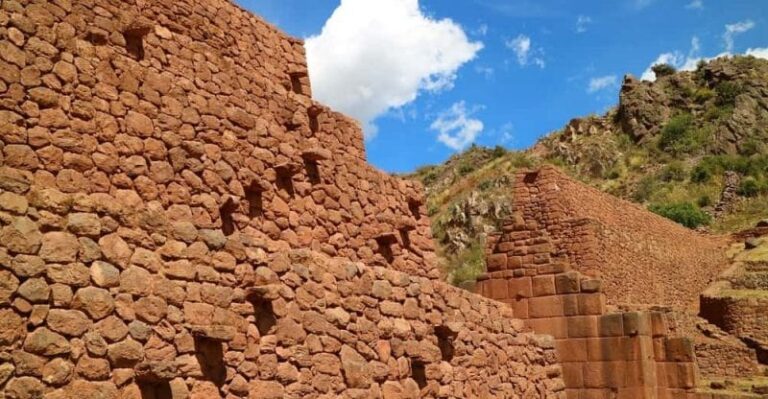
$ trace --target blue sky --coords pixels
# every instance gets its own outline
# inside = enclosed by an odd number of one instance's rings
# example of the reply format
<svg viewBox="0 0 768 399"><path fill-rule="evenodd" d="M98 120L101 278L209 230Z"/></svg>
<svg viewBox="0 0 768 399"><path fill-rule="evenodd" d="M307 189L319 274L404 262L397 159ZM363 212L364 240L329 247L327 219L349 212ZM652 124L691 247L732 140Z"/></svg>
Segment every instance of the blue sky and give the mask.
<svg viewBox="0 0 768 399"><path fill-rule="evenodd" d="M564 126L571 118L596 113L600 114L618 102L618 89L626 72L641 77L656 60L668 61L682 68L693 65L697 59L714 57L723 53L768 55L768 0L603 0L579 1L557 0L343 0L239 0L240 5L260 15L295 37L308 38L311 74L318 99L362 120L369 137L366 144L370 162L388 172L407 172L426 164L439 163L471 143L520 149L530 147L540 136Z"/></svg>

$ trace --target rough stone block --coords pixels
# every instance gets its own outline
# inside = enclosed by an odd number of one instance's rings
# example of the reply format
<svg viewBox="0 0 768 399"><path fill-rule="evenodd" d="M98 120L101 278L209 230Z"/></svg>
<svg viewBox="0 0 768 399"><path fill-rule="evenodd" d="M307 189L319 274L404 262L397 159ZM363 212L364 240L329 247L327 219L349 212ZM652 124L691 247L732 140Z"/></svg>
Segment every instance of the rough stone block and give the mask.
<svg viewBox="0 0 768 399"><path fill-rule="evenodd" d="M554 275L540 275L532 278L532 296L537 297L552 295L556 294Z"/></svg>
<svg viewBox="0 0 768 399"><path fill-rule="evenodd" d="M562 297L560 296L545 296L543 297L535 297L529 299L529 314L531 318L561 317L564 313Z"/></svg>
<svg viewBox="0 0 768 399"><path fill-rule="evenodd" d="M568 330L568 338L581 338L598 337L598 316L576 316L567 318Z"/></svg>

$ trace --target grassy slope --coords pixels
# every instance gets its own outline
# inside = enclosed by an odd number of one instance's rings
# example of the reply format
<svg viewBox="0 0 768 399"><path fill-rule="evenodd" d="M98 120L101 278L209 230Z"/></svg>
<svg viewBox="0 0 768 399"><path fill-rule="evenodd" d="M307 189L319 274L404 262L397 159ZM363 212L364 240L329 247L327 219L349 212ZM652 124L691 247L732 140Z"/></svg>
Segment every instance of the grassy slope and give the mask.
<svg viewBox="0 0 768 399"><path fill-rule="evenodd" d="M615 110L601 117L586 118L602 121L602 128L587 134L564 138L566 130L549 134L532 149L522 152L512 152L475 147L453 157L446 164L421 168L409 177L423 181L428 190L428 207L433 223L434 234L440 245L448 280L458 285L469 283L484 270L483 243L484 235L472 227L463 246L453 245L449 232L456 229L457 209L464 207L474 199L511 203L511 189L515 171L546 162L560 166L575 178L611 194L648 206L686 203L696 210L710 211L720 198L726 170L737 170L741 176L743 191L730 212L708 224L710 231L728 233L752 227L756 221L768 218L768 145L761 140L768 132L764 124L754 126L756 140L742 144L742 148L729 154L723 154L718 130L732 119L737 96L743 92L749 81L723 87L696 76L695 72L681 79L686 84L657 84L681 105L670 105L672 117L655 137L638 142L623 132ZM480 215L475 223L492 227L498 225L497 215ZM762 83L768 82L767 73L754 77ZM738 61L738 67L751 68L745 61ZM768 62L761 66L760 71L768 71Z"/></svg>

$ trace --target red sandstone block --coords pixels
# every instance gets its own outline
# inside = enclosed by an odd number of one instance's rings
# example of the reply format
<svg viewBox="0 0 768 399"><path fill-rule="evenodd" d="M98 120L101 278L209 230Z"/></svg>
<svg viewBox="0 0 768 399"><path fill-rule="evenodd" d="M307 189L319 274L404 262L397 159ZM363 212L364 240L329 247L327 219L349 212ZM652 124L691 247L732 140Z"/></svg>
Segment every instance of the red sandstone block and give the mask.
<svg viewBox="0 0 768 399"><path fill-rule="evenodd" d="M559 263L550 263L548 264L540 264L536 266L537 274L556 274L565 272L566 268L565 264Z"/></svg>
<svg viewBox="0 0 768 399"><path fill-rule="evenodd" d="M652 334L654 337L658 337L666 335L668 331L666 319L665 315L659 312L652 312L650 316L651 316L652 330Z"/></svg>
<svg viewBox="0 0 768 399"><path fill-rule="evenodd" d="M520 319L530 319L528 304L528 299L513 299L509 301L511 301L511 305L513 309L514 317Z"/></svg>
<svg viewBox="0 0 768 399"><path fill-rule="evenodd" d="M580 292L579 273L574 271L569 272L556 275L555 278L556 292L559 294L569 294L576 293Z"/></svg>
<svg viewBox="0 0 768 399"><path fill-rule="evenodd" d="M623 388L618 390L616 397L616 399L644 399L655 398L655 389L648 387L630 387L628 388Z"/></svg>
<svg viewBox="0 0 768 399"><path fill-rule="evenodd" d="M545 334L553 336L556 339L562 339L567 338L567 324L565 319L561 317L555 317L551 318L528 319L529 325L534 331L540 334Z"/></svg>
<svg viewBox="0 0 768 399"><path fill-rule="evenodd" d="M599 331L599 335L603 337L620 336L624 336L623 314L615 313L611 314L600 316L598 320Z"/></svg>
<svg viewBox="0 0 768 399"><path fill-rule="evenodd" d="M625 359L631 361L650 361L654 360L653 343L652 338L645 336L637 336L635 337L622 337L623 351L626 357Z"/></svg>
<svg viewBox="0 0 768 399"><path fill-rule="evenodd" d="M570 294L566 295L561 295L563 303L563 311L565 316L574 316L583 315L579 311L579 301L578 294Z"/></svg>
<svg viewBox="0 0 768 399"><path fill-rule="evenodd" d="M591 338L587 339L587 343L588 361L613 361L626 360L624 351L623 338L619 337L607 337L601 338Z"/></svg>
<svg viewBox="0 0 768 399"><path fill-rule="evenodd" d="M538 297L542 296L553 295L556 293L554 275L540 275L532 278L532 293L534 297Z"/></svg>
<svg viewBox="0 0 768 399"><path fill-rule="evenodd" d="M509 269L518 269L523 267L523 258L519 256L508 256L507 263L508 270Z"/></svg>
<svg viewBox="0 0 768 399"><path fill-rule="evenodd" d="M602 284L602 280L596 279L590 279L582 278L581 283L581 291L590 293L599 292L601 291Z"/></svg>
<svg viewBox="0 0 768 399"><path fill-rule="evenodd" d="M637 361L627 362L626 366L625 383L627 387L655 387L657 378L656 373L657 370L653 361L645 360L647 361Z"/></svg>
<svg viewBox="0 0 768 399"><path fill-rule="evenodd" d="M676 388L689 389L694 387L696 378L695 367L693 363L667 363L666 366L668 385L672 388Z"/></svg>
<svg viewBox="0 0 768 399"><path fill-rule="evenodd" d="M694 354L693 343L688 337L679 337L675 338L667 338L664 343L665 351L665 357L667 361L676 362L690 362L694 361Z"/></svg>
<svg viewBox="0 0 768 399"><path fill-rule="evenodd" d="M582 363L562 363L562 374L565 385L568 388L582 388L584 385L582 370Z"/></svg>
<svg viewBox="0 0 768 399"><path fill-rule="evenodd" d="M671 392L665 387L657 387L656 394L657 399L675 399L671 396Z"/></svg>
<svg viewBox="0 0 768 399"><path fill-rule="evenodd" d="M581 393L581 389L566 389L566 399L582 399ZM568 386L567 382L565 386Z"/></svg>
<svg viewBox="0 0 768 399"><path fill-rule="evenodd" d="M504 242L500 242L496 247L497 251L502 253L506 253L514 250L515 246L515 242L511 241L508 241Z"/></svg>
<svg viewBox="0 0 768 399"><path fill-rule="evenodd" d="M605 296L600 293L584 293L578 294L579 308L579 315L603 315L606 311L606 303Z"/></svg>
<svg viewBox="0 0 768 399"><path fill-rule="evenodd" d="M582 396L580 397L583 399L614 399L615 394L609 389L585 389L581 391Z"/></svg>
<svg viewBox="0 0 768 399"><path fill-rule="evenodd" d="M541 297L529 298L529 313L530 317L535 318L560 317L563 316L563 302L561 296L545 296Z"/></svg>
<svg viewBox="0 0 768 399"><path fill-rule="evenodd" d="M583 370L584 386L590 388L616 388L624 386L625 366L625 362L618 361L612 362L591 362L583 363Z"/></svg>
<svg viewBox="0 0 768 399"><path fill-rule="evenodd" d="M503 254L496 254L490 255L487 259L487 266L489 271L503 270L507 270L507 255L502 253Z"/></svg>
<svg viewBox="0 0 768 399"><path fill-rule="evenodd" d="M629 336L642 335L651 335L651 322L649 314L644 312L628 312L623 314L624 334Z"/></svg>
<svg viewBox="0 0 768 399"><path fill-rule="evenodd" d="M488 297L497 300L503 300L509 298L507 281L503 279L493 279L489 281L489 293Z"/></svg>
<svg viewBox="0 0 768 399"><path fill-rule="evenodd" d="M509 280L509 294L511 298L530 298L532 295L532 283L530 277L522 277L520 278L516 278Z"/></svg>
<svg viewBox="0 0 768 399"><path fill-rule="evenodd" d="M669 386L668 381L667 371L666 367L667 363L663 362L656 362L656 386L665 388Z"/></svg>
<svg viewBox="0 0 768 399"><path fill-rule="evenodd" d="M666 361L665 345L664 345L666 337L660 337L658 338L653 338L653 348L654 360L658 362L662 362Z"/></svg>
<svg viewBox="0 0 768 399"><path fill-rule="evenodd" d="M587 339L561 339L556 341L555 346L559 362L585 362L588 358Z"/></svg>
<svg viewBox="0 0 768 399"><path fill-rule="evenodd" d="M598 316L576 316L567 318L568 328L568 338L581 338L598 337Z"/></svg>

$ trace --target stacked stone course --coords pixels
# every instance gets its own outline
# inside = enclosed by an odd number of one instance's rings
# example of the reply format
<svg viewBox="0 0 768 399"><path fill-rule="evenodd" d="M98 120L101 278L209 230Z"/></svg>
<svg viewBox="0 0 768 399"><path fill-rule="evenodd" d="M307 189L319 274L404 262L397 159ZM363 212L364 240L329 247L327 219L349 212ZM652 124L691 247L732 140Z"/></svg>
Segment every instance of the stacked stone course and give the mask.
<svg viewBox="0 0 768 399"><path fill-rule="evenodd" d="M488 271L478 282L476 289L482 295L509 304L515 317L523 319L534 332L553 335L569 398L710 398L709 394L696 392L699 376L695 349L701 349L706 356L717 355L738 359L738 364L730 365L736 372L756 369L754 353L746 348L723 345L700 347L691 339L674 335L670 332L667 312L644 310L657 303L683 311L688 309L697 285L709 281L708 275L719 263L720 240L702 237L625 203L574 182L552 167L546 166L539 170L520 172L516 180L512 218L498 232L489 237L486 250ZM674 280L691 268L697 258L707 261L697 274ZM674 257L682 262L673 269L663 254L670 252L679 247L682 253ZM714 370L723 359L706 358L704 363L708 372L726 370ZM617 304L640 311L618 311ZM655 271L660 275L644 281L647 274ZM645 230L641 226L662 227L657 230ZM681 239L687 241L685 246L678 246Z"/></svg>
<svg viewBox="0 0 768 399"><path fill-rule="evenodd" d="M286 36L254 16L225 1L3 0L0 6L0 398L166 399L239 398L372 398L459 397L563 398L564 388L551 339L526 332L505 305L438 283L428 219L424 215L421 186L383 174L366 164L362 135L357 123L312 101L302 42Z"/></svg>
<svg viewBox="0 0 768 399"><path fill-rule="evenodd" d="M495 266L512 269L522 264L547 263L550 258L555 262L566 263L583 274L603 280L603 288L609 304L659 304L681 309L695 309L698 305L698 296L728 265L724 249L727 244L725 239L696 233L664 218L653 214L636 205L606 194L571 179L553 166L547 165L538 170L519 174L514 187L514 210L521 223L526 223L532 232L544 232L551 242L549 250L538 247L514 247L515 235L531 234L525 231L509 233L511 242L491 242L495 247L490 262ZM684 237L686 245L679 245Z"/></svg>

